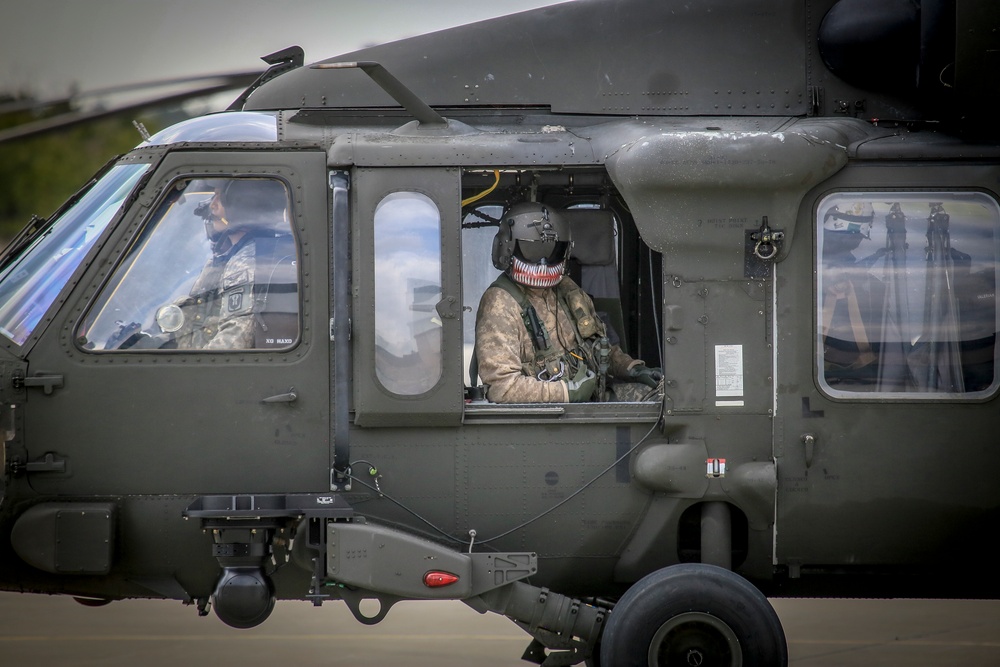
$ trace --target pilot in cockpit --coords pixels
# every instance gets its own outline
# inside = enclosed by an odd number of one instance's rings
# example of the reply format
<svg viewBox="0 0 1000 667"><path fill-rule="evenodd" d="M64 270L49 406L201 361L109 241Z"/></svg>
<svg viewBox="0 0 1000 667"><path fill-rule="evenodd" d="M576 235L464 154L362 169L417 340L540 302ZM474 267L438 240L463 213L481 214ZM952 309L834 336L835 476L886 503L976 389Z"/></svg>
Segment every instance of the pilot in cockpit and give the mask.
<svg viewBox="0 0 1000 667"><path fill-rule="evenodd" d="M261 259L271 263L276 239L288 238L287 197L285 188L279 181L271 179L229 179L219 183L212 198L198 206L196 213L204 219L212 253L192 287L188 296L160 309L156 320L164 331L172 333L179 349L247 349L267 346L254 339L260 318L260 289L254 287L273 270L273 266L261 266Z"/></svg>
<svg viewBox="0 0 1000 667"><path fill-rule="evenodd" d="M569 223L555 210L541 204L528 202L515 205L501 217L500 227L494 239L492 257L494 266L503 272L481 297L476 324L476 356L479 376L487 387L487 399L500 403L619 401L658 400L662 395L662 371L633 358L609 342L604 322L597 316L592 299L564 273L572 242Z"/></svg>

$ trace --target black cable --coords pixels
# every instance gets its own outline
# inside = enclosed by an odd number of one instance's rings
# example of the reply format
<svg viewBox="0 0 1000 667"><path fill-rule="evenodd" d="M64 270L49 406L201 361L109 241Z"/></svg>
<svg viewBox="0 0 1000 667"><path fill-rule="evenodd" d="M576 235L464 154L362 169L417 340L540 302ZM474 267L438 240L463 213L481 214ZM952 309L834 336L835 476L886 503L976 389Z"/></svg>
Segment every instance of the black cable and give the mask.
<svg viewBox="0 0 1000 667"><path fill-rule="evenodd" d="M651 435L659 424L663 416L664 403L662 401L657 419L646 434L634 445L611 464L593 478L571 494L548 509L518 525L496 536L478 541L482 545L504 537L527 526L557 509L571 500L595 483L629 456Z"/></svg>
<svg viewBox="0 0 1000 667"><path fill-rule="evenodd" d="M649 286L655 334L657 342L657 352L658 366L662 369L664 366L662 332L659 321L657 300L656 295L656 285L655 276L653 268L653 250L647 246L648 265L650 282Z"/></svg>
<svg viewBox="0 0 1000 667"><path fill-rule="evenodd" d="M595 483L629 456L652 435L663 418L664 402L661 401L659 413L656 420L647 432L627 451L594 477L568 496L544 511L514 527L493 537L481 540L474 540L479 544L486 544L500 539L527 526L554 511L580 494ZM380 496L385 498L405 511L450 541L463 545L467 544L466 540L455 537L441 529L400 501L390 496L375 486L368 484L348 471L348 476ZM368 461L360 460L350 464L361 463L366 463L370 466L370 470L378 470Z"/></svg>
<svg viewBox="0 0 1000 667"><path fill-rule="evenodd" d="M466 544L465 540L459 539L439 528L427 519L401 502L377 488L367 483L362 479L349 472L347 476L374 492L379 496L388 500L413 516L437 533L451 541L461 544Z"/></svg>

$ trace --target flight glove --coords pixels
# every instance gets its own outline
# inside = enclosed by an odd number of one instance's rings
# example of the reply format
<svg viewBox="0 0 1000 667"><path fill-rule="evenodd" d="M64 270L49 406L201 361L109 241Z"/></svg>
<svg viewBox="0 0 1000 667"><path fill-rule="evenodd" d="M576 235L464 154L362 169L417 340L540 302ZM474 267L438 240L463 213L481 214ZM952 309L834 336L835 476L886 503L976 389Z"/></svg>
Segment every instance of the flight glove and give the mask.
<svg viewBox="0 0 1000 667"><path fill-rule="evenodd" d="M596 375L585 366L581 366L576 375L572 380L566 380L568 388L570 402L585 402L590 400L596 387L597 379Z"/></svg>
<svg viewBox="0 0 1000 667"><path fill-rule="evenodd" d="M655 389L663 378L662 368L652 368L646 367L644 363L639 363L628 370L628 376L632 381L644 384Z"/></svg>

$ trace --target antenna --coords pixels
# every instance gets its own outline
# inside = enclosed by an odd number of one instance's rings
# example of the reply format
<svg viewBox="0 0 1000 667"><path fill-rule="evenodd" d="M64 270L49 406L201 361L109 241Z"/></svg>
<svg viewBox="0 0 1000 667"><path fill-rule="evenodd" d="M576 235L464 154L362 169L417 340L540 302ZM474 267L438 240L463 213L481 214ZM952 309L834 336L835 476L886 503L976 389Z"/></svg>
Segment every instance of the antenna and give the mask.
<svg viewBox="0 0 1000 667"><path fill-rule="evenodd" d="M268 81L288 71L302 66L304 62L304 50L298 46L290 46L285 49L266 55L261 58L269 67L228 107L227 111L235 111L241 109L253 91Z"/></svg>

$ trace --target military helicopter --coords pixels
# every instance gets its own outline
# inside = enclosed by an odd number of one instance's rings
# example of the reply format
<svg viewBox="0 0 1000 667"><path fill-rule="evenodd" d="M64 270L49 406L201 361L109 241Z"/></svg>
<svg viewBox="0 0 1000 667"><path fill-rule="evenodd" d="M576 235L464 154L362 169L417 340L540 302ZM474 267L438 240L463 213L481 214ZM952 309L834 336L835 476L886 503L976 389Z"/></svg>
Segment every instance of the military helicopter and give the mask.
<svg viewBox="0 0 1000 667"><path fill-rule="evenodd" d="M3 590L70 595L90 606L133 597L176 599L239 629L261 624L279 599L346 604L361 624L379 623L401 599L449 599L510 618L531 636L523 659L542 665L786 665L785 634L766 596L908 596L996 598L1000 584L987 531L1000 517L997 310L996 279L1000 256L1000 146L991 113L998 99L999 10L990 0L703 0L578 0L368 48L308 65L296 46L263 58L269 67L225 112L189 120L155 134L110 164L47 220L32 220L0 260L0 391L4 434L0 555ZM662 400L495 404L474 371L475 319L480 297L498 274L490 253L509 210L527 202L555 211L573 230L570 266L624 351L664 370ZM217 314L249 310L255 315L238 331ZM216 259L240 246L242 265L218 269Z"/></svg>

